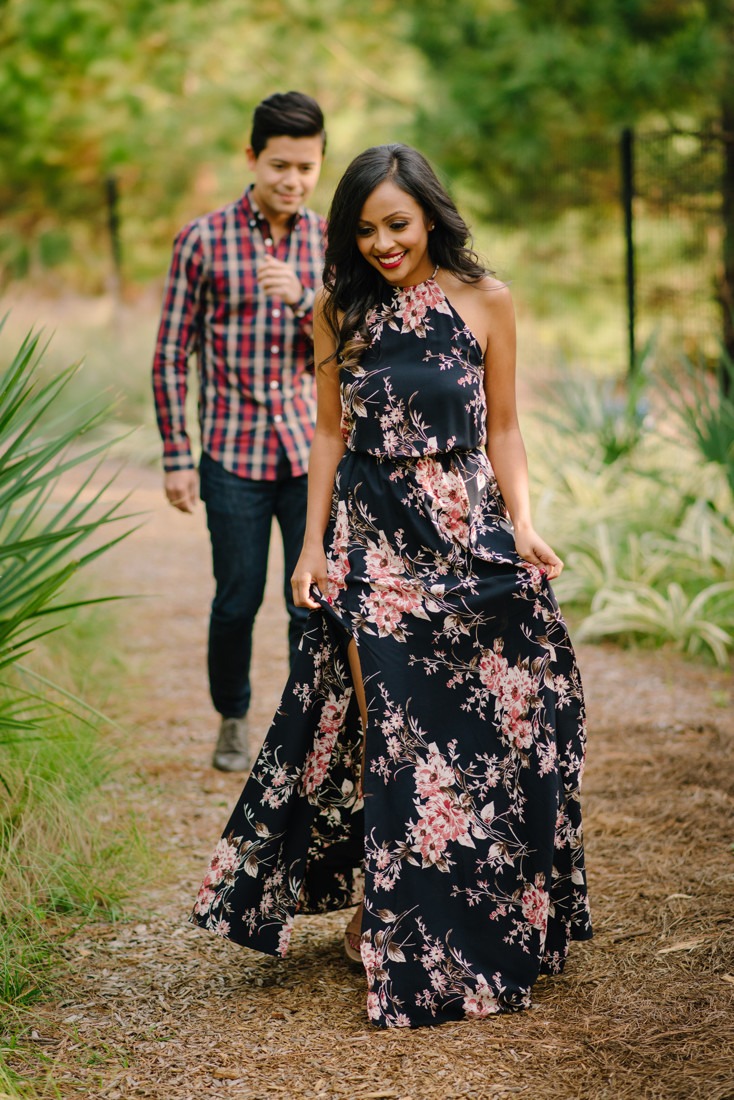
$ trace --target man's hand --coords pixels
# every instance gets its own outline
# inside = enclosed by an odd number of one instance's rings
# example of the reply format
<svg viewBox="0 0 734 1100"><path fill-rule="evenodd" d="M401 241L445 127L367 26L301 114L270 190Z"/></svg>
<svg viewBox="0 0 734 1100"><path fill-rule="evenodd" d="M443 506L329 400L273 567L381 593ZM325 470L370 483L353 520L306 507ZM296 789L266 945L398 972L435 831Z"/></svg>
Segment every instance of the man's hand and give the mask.
<svg viewBox="0 0 734 1100"><path fill-rule="evenodd" d="M192 513L199 496L198 474L194 468L169 472L164 475L164 489L167 500L181 512Z"/></svg>
<svg viewBox="0 0 734 1100"><path fill-rule="evenodd" d="M259 284L267 295L281 298L287 305L294 306L299 302L303 294L303 288L293 268L285 262L278 260L269 254L258 264L257 273Z"/></svg>

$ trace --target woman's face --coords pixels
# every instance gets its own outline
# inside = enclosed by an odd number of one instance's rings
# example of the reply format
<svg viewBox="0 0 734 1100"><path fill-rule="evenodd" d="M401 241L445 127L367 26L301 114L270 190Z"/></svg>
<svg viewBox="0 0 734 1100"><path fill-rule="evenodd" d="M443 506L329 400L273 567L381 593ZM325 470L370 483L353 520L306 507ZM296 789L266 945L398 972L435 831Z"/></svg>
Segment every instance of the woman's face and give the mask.
<svg viewBox="0 0 734 1100"><path fill-rule="evenodd" d="M430 258L428 248L429 219L420 204L391 180L384 180L370 194L360 213L356 237L358 249L367 262L380 272L387 281L396 286L407 286L422 282L433 274L434 265Z"/></svg>

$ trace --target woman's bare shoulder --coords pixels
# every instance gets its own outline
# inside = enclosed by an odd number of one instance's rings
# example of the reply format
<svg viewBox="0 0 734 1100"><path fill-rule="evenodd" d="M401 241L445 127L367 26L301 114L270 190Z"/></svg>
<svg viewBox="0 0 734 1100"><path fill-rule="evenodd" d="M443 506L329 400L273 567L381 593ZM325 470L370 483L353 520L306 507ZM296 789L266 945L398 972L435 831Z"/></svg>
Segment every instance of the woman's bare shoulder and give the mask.
<svg viewBox="0 0 734 1100"><path fill-rule="evenodd" d="M506 300L511 298L511 294L509 286L507 282L493 275L487 274L475 283L469 284L484 295L491 295L490 299Z"/></svg>
<svg viewBox="0 0 734 1100"><path fill-rule="evenodd" d="M507 282L492 275L487 274L475 283L470 284L474 294L474 301L481 301L481 307L495 323L504 319L508 321L514 317L514 308L511 292Z"/></svg>
<svg viewBox="0 0 734 1100"><path fill-rule="evenodd" d="M511 298L509 286L505 281L491 274L487 274L472 282L466 282L453 273L447 273L445 278L447 289L452 293L473 298L479 295L486 297L490 294L494 297L501 299Z"/></svg>
<svg viewBox="0 0 734 1100"><path fill-rule="evenodd" d="M314 298L314 307L322 311L330 297L330 293L325 286L321 285L316 291Z"/></svg>
<svg viewBox="0 0 734 1100"><path fill-rule="evenodd" d="M314 310L318 316L323 317L325 311L331 296L331 292L326 287L321 285L316 292L314 300ZM339 309L336 314L336 321L341 324L343 317L343 312Z"/></svg>

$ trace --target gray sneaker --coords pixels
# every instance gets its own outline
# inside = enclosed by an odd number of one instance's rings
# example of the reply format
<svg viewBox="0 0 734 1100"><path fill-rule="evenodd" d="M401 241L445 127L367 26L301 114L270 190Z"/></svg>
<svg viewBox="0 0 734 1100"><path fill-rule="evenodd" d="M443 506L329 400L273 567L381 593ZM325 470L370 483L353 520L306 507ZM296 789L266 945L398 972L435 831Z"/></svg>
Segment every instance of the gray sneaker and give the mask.
<svg viewBox="0 0 734 1100"><path fill-rule="evenodd" d="M241 718L223 718L220 725L217 743L212 760L213 767L221 771L234 772L247 770L249 763L248 736L248 723L246 716Z"/></svg>

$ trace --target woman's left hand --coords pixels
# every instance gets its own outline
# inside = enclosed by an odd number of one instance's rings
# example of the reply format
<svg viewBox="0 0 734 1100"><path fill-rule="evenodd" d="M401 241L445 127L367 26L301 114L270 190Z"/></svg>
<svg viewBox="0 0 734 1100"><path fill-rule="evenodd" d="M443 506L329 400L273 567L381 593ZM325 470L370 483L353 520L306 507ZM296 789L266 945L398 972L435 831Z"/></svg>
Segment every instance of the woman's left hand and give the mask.
<svg viewBox="0 0 734 1100"><path fill-rule="evenodd" d="M563 562L546 542L531 528L526 528L515 532L515 541L516 549L520 557L540 568L550 580L556 579L560 574L564 566Z"/></svg>

